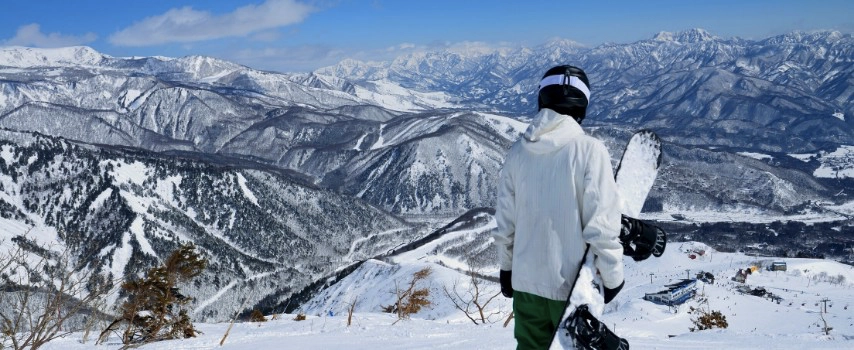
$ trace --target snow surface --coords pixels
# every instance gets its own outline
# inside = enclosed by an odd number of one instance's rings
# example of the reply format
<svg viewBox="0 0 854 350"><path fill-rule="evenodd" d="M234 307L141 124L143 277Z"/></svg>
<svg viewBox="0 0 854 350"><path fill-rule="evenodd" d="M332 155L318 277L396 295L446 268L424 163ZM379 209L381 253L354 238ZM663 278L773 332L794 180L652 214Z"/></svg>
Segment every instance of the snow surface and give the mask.
<svg viewBox="0 0 854 350"><path fill-rule="evenodd" d="M35 48L15 46L9 46L5 47L0 47L0 61L5 66L20 68L45 67L80 66L86 66L90 67L99 64L103 59L111 57L99 53L89 47L81 46L54 48Z"/></svg>
<svg viewBox="0 0 854 350"><path fill-rule="evenodd" d="M506 137L511 140L518 138L527 128L529 124L509 117L498 115L479 112L477 114L481 115L487 121L487 125L497 132L504 135Z"/></svg>
<svg viewBox="0 0 854 350"><path fill-rule="evenodd" d="M675 208L665 205L663 212L641 213L640 218L642 219L662 221L680 221L702 223L729 222L762 223L769 223L777 221L797 221L806 223L827 222L833 222L847 219L845 216L831 213L809 212L787 215L774 215L762 210L754 208L735 208L731 210L722 209L718 210L682 209ZM677 220L673 215L677 214L681 217Z"/></svg>
<svg viewBox="0 0 854 350"><path fill-rule="evenodd" d="M135 239L140 246L141 250L152 257L157 257L158 255L153 249L150 244L148 240L145 236L144 221L141 216L137 216L134 220L129 228Z"/></svg>
<svg viewBox="0 0 854 350"><path fill-rule="evenodd" d="M854 216L854 201L849 202L845 203L835 206L829 206L826 208L836 211L850 215Z"/></svg>
<svg viewBox="0 0 854 350"><path fill-rule="evenodd" d="M122 242L120 246L114 250L111 260L109 271L111 274L113 279L119 279L125 277L125 269L131 257L133 248L130 244L131 237L129 232L124 232L122 238ZM119 297L117 293L113 293L109 295L108 301L108 305L115 305L118 298Z"/></svg>
<svg viewBox="0 0 854 350"><path fill-rule="evenodd" d="M385 146L385 141L383 137L383 131L386 125L387 124L381 124L379 128L378 134L378 138L375 142L370 148L371 150L375 150L381 148Z"/></svg>
<svg viewBox="0 0 854 350"><path fill-rule="evenodd" d="M358 151L362 151L361 147L364 140L368 134L363 134L357 141L355 146L351 149Z"/></svg>
<svg viewBox="0 0 854 350"><path fill-rule="evenodd" d="M820 160L822 164L819 168L814 171L813 176L824 178L839 178L854 177L854 146L846 145L842 145L834 151L826 153L822 152Z"/></svg>
<svg viewBox="0 0 854 350"><path fill-rule="evenodd" d="M787 154L792 157L800 160L806 162L810 161L810 159L818 155L809 153L807 154Z"/></svg>
<svg viewBox="0 0 854 350"><path fill-rule="evenodd" d="M104 168L109 164L113 165L113 170L109 173L119 182L140 185L148 178L147 173L147 168L143 163L135 161L132 163L126 163L123 161L101 161L101 167Z"/></svg>
<svg viewBox="0 0 854 350"><path fill-rule="evenodd" d="M240 189L241 188L242 192L247 199L251 202L257 206L259 206L257 197L254 194L248 187L245 182L247 181L243 175L237 172L237 178Z"/></svg>
<svg viewBox="0 0 854 350"><path fill-rule="evenodd" d="M626 286L614 301L606 306L603 321L619 335L628 339L632 349L854 349L854 267L826 260L752 257L742 254L717 252L700 242L671 243L663 256L638 263L626 258ZM350 290L359 300L351 327L346 325L347 316L343 309L330 308L330 303L309 313L306 321L295 321L293 314L278 314L275 319L264 323L235 323L222 347L218 345L229 324L196 324L203 333L197 338L167 341L146 345L142 349L236 349L240 350L277 349L515 349L511 322L507 329L501 325L510 309L509 299L497 298L494 310L501 312L497 322L484 325L475 325L439 297L441 290L431 289L436 305L431 309L415 315L412 319L397 322L396 317L371 309L392 299L386 288L394 281L425 266L433 266L432 285L448 285L464 277L457 271L424 261L424 251L408 253L398 258L398 266L380 262L371 263L374 272L388 269L394 273L354 273L352 281L341 280L341 291ZM729 324L728 328L693 332L689 307L700 307L696 299L674 309L642 300L643 295L661 290L663 286L701 271L711 272L716 278L716 284L698 283L698 292L708 300L708 309L722 311ZM761 269L748 277L745 285L755 288L760 286L782 298L781 302L740 293L736 289L743 284L729 280L737 270L761 262L767 265L771 261L786 261L789 271L770 272ZM106 345L94 346L91 337L85 344L81 343L82 333L74 334L48 344L42 349L120 349L117 338L110 339ZM829 300L824 317L833 329L828 337L818 328L825 297ZM497 291L497 282L487 284L487 292ZM702 250L704 254L695 259L689 258L689 254ZM842 275L843 283L832 281Z"/></svg>
<svg viewBox="0 0 854 350"><path fill-rule="evenodd" d="M416 111L445 108L454 108L459 106L451 102L452 98L444 92L420 92L413 90L404 88L396 83L386 80L377 80L369 82L374 90L368 90L361 86L355 86L355 96L365 100L374 101L378 104L386 108L397 111Z"/></svg>
<svg viewBox="0 0 854 350"><path fill-rule="evenodd" d="M94 211L98 209L106 200L113 193L113 189L111 188L107 188L107 189L100 193L92 203L90 206L90 211Z"/></svg>
<svg viewBox="0 0 854 350"><path fill-rule="evenodd" d="M10 165L14 163L14 148L10 145L3 145L0 149L0 159L4 160L4 161L6 165Z"/></svg>
<svg viewBox="0 0 854 350"><path fill-rule="evenodd" d="M748 152L738 152L738 154L744 156L752 158L759 160L769 159L773 159L773 157L769 155L760 153Z"/></svg>

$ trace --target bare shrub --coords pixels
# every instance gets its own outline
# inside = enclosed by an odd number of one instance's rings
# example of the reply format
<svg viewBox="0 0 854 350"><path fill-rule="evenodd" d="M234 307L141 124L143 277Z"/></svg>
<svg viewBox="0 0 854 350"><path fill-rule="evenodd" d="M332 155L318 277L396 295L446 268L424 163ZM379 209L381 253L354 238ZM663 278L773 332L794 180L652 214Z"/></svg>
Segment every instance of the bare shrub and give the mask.
<svg viewBox="0 0 854 350"><path fill-rule="evenodd" d="M397 282L395 282L395 293L396 301L392 304L381 308L385 312L397 314L399 320L404 319L408 319L411 315L420 311L422 307L427 307L431 305L429 298L429 288L417 288L419 282L427 279L432 273L432 271L428 266L414 273L412 278L405 288L401 288Z"/></svg>
<svg viewBox="0 0 854 350"><path fill-rule="evenodd" d="M491 295L483 295L484 291L484 287L483 280L472 267L467 273L469 280L467 286L461 287L459 280L455 281L451 287L443 286L444 293L452 302L456 308L464 313L475 325L489 323L493 323L499 320L500 315L499 311L491 312L486 311L487 307L500 293L500 290Z"/></svg>
<svg viewBox="0 0 854 350"><path fill-rule="evenodd" d="M75 331L91 327L97 319L105 316L98 311L111 289L111 284L91 269L85 268L86 263L74 263L69 251L58 253L47 247L28 240L24 234L12 240L18 245L10 251L0 253L0 348L25 349L36 349L55 339L63 337Z"/></svg>
<svg viewBox="0 0 854 350"><path fill-rule="evenodd" d="M691 306L688 313L697 316L691 320L695 327L688 328L691 332L716 328L724 329L728 327L728 324L725 316L719 311L706 308L695 308Z"/></svg>
<svg viewBox="0 0 854 350"><path fill-rule="evenodd" d="M253 322L266 322L267 320L263 313L258 309L253 309L253 310L250 315L250 321Z"/></svg>

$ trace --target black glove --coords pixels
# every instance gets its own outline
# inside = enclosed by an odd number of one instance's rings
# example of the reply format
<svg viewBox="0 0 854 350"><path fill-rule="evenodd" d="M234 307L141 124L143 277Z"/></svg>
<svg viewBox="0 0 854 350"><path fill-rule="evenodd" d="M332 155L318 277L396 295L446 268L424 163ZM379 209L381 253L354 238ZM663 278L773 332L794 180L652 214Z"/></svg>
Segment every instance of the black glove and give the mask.
<svg viewBox="0 0 854 350"><path fill-rule="evenodd" d="M606 287L604 287L604 301L606 304L613 300L621 290L625 283L625 281L623 281L620 285L612 289L610 289Z"/></svg>
<svg viewBox="0 0 854 350"><path fill-rule="evenodd" d="M500 270L499 278L501 290L501 292L504 296L511 299L513 295L513 291L511 279L512 271Z"/></svg>
<svg viewBox="0 0 854 350"><path fill-rule="evenodd" d="M647 259L651 255L659 258L663 253L666 245L666 233L660 228L641 220L622 215L621 224L622 226L619 238L624 250L624 255L632 257L636 261L641 261Z"/></svg>

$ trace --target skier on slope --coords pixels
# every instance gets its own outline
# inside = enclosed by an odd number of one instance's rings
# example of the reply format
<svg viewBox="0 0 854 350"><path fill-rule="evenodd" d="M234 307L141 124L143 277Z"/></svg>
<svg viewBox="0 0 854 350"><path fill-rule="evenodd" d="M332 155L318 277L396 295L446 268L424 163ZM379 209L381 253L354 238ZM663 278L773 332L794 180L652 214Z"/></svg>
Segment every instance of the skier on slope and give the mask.
<svg viewBox="0 0 854 350"><path fill-rule="evenodd" d="M539 85L539 111L524 134L512 147L506 156L500 175L496 213L497 227L493 234L498 251L501 291L505 297L512 298L515 321L514 337L517 341L517 349L545 349L549 347L565 307L565 302L576 278L587 244L596 256L595 263L604 285L604 297L606 304L612 300L624 285L622 258L623 248L619 240L621 221L619 198L608 151L602 142L584 133L580 125L585 116L590 94L588 80L584 71L574 66L563 65L551 68L544 75Z"/></svg>

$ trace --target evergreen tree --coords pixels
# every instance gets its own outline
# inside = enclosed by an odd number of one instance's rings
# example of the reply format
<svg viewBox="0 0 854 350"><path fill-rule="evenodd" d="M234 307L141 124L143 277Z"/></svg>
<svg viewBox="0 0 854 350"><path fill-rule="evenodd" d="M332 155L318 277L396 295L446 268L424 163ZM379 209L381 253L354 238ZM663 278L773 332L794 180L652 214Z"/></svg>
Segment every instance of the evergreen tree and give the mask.
<svg viewBox="0 0 854 350"><path fill-rule="evenodd" d="M197 334L185 307L193 298L181 294L178 287L181 283L185 283L202 273L207 266L207 260L198 253L192 243L181 246L168 257L161 266L150 269L144 278L139 280L130 280L122 284L122 289L127 295L127 299L121 306L121 315L101 333L100 341L104 342L109 332L118 332L121 325L125 325L125 330L121 334L123 344L139 344L162 340L193 337Z"/></svg>

